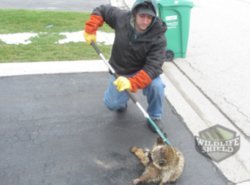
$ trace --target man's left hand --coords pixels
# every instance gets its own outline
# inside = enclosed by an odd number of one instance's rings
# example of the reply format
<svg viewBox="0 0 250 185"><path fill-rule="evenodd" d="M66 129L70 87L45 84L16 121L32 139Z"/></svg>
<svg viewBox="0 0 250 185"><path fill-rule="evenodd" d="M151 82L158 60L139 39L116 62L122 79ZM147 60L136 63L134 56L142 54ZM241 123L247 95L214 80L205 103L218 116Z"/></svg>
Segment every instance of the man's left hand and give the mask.
<svg viewBox="0 0 250 185"><path fill-rule="evenodd" d="M120 92L126 90L130 90L131 88L131 84L128 78L124 77L125 76L121 76L119 77L114 81L114 85L116 86L118 91Z"/></svg>

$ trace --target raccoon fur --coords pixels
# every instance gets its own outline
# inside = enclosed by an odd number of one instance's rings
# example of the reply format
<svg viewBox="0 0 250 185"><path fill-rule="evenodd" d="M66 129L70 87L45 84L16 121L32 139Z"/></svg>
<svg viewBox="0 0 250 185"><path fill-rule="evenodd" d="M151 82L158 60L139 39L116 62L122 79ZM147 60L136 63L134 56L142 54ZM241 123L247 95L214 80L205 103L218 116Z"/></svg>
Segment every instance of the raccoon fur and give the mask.
<svg viewBox="0 0 250 185"><path fill-rule="evenodd" d="M159 137L153 147L151 151L138 147L132 147L130 148L130 152L135 155L145 168L145 169L143 173L140 177L133 180L133 185L137 185L141 183L148 183L152 182L155 183L159 183L159 185L163 185L166 183L171 182L175 182L181 175L183 171L184 165L184 157L182 153L177 149L172 146L165 144L161 138Z"/></svg>

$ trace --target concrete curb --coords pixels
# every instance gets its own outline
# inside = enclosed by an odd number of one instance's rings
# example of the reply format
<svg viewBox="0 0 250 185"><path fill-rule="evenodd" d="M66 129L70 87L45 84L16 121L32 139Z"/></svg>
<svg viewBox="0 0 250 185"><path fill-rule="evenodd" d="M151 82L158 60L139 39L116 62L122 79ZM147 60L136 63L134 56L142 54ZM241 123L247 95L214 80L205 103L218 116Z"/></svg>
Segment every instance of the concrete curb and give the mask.
<svg viewBox="0 0 250 185"><path fill-rule="evenodd" d="M20 63L6 63L0 64L0 76L8 76L27 75L44 74L65 73L89 72L94 72L107 71L107 68L103 62L104 61L98 60L89 60L87 61L75 61L45 62L40 62Z"/></svg>
<svg viewBox="0 0 250 185"><path fill-rule="evenodd" d="M201 131L214 125L219 124L225 127L235 131L241 138L241 143L240 150L234 155L218 163L214 162L214 163L222 172L228 180L234 183L238 183L250 181L250 159L249 152L250 144L247 139L245 139L243 134L233 126L205 96L190 82L186 76L184 76L174 63L165 63L163 67L164 73L163 79L167 86L165 94L169 101L174 106L176 110L181 116L194 136L198 136L199 131Z"/></svg>

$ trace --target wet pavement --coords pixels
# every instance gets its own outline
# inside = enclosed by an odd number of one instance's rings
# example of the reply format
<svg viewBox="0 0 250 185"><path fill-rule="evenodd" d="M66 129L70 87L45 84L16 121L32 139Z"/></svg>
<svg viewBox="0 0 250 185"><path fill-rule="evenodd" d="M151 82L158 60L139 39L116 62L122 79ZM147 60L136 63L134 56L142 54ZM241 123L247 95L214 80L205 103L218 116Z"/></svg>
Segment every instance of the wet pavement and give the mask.
<svg viewBox="0 0 250 185"><path fill-rule="evenodd" d="M131 180L142 174L143 168L129 151L130 146L151 147L157 136L148 130L143 116L136 106L130 101L126 113L120 114L107 110L102 101L103 93L108 82L109 74L105 73L85 73L17 76L0 78L0 149L0 184L7 185L72 185L87 184L120 185L131 184ZM218 169L212 164L210 160L199 154L195 149L194 138L168 101L166 100L163 118L165 130L172 144L181 150L184 154L186 162L183 176L174 184L179 185L224 185L229 184ZM140 93L135 94L144 107L146 107L146 100Z"/></svg>

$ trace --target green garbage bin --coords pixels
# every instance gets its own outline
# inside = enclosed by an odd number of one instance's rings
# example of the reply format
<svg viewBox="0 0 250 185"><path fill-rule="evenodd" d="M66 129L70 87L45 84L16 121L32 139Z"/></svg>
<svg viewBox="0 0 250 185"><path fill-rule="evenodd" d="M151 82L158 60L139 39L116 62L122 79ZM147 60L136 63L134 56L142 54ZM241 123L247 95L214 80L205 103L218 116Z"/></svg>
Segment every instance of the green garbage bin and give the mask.
<svg viewBox="0 0 250 185"><path fill-rule="evenodd" d="M158 0L159 17L167 24L168 28L167 33L166 31L165 35L167 39L167 48L166 52L167 60L173 60L173 58L185 58L187 49L188 39L189 34L190 16L191 9L193 6L193 2L190 0Z"/></svg>

